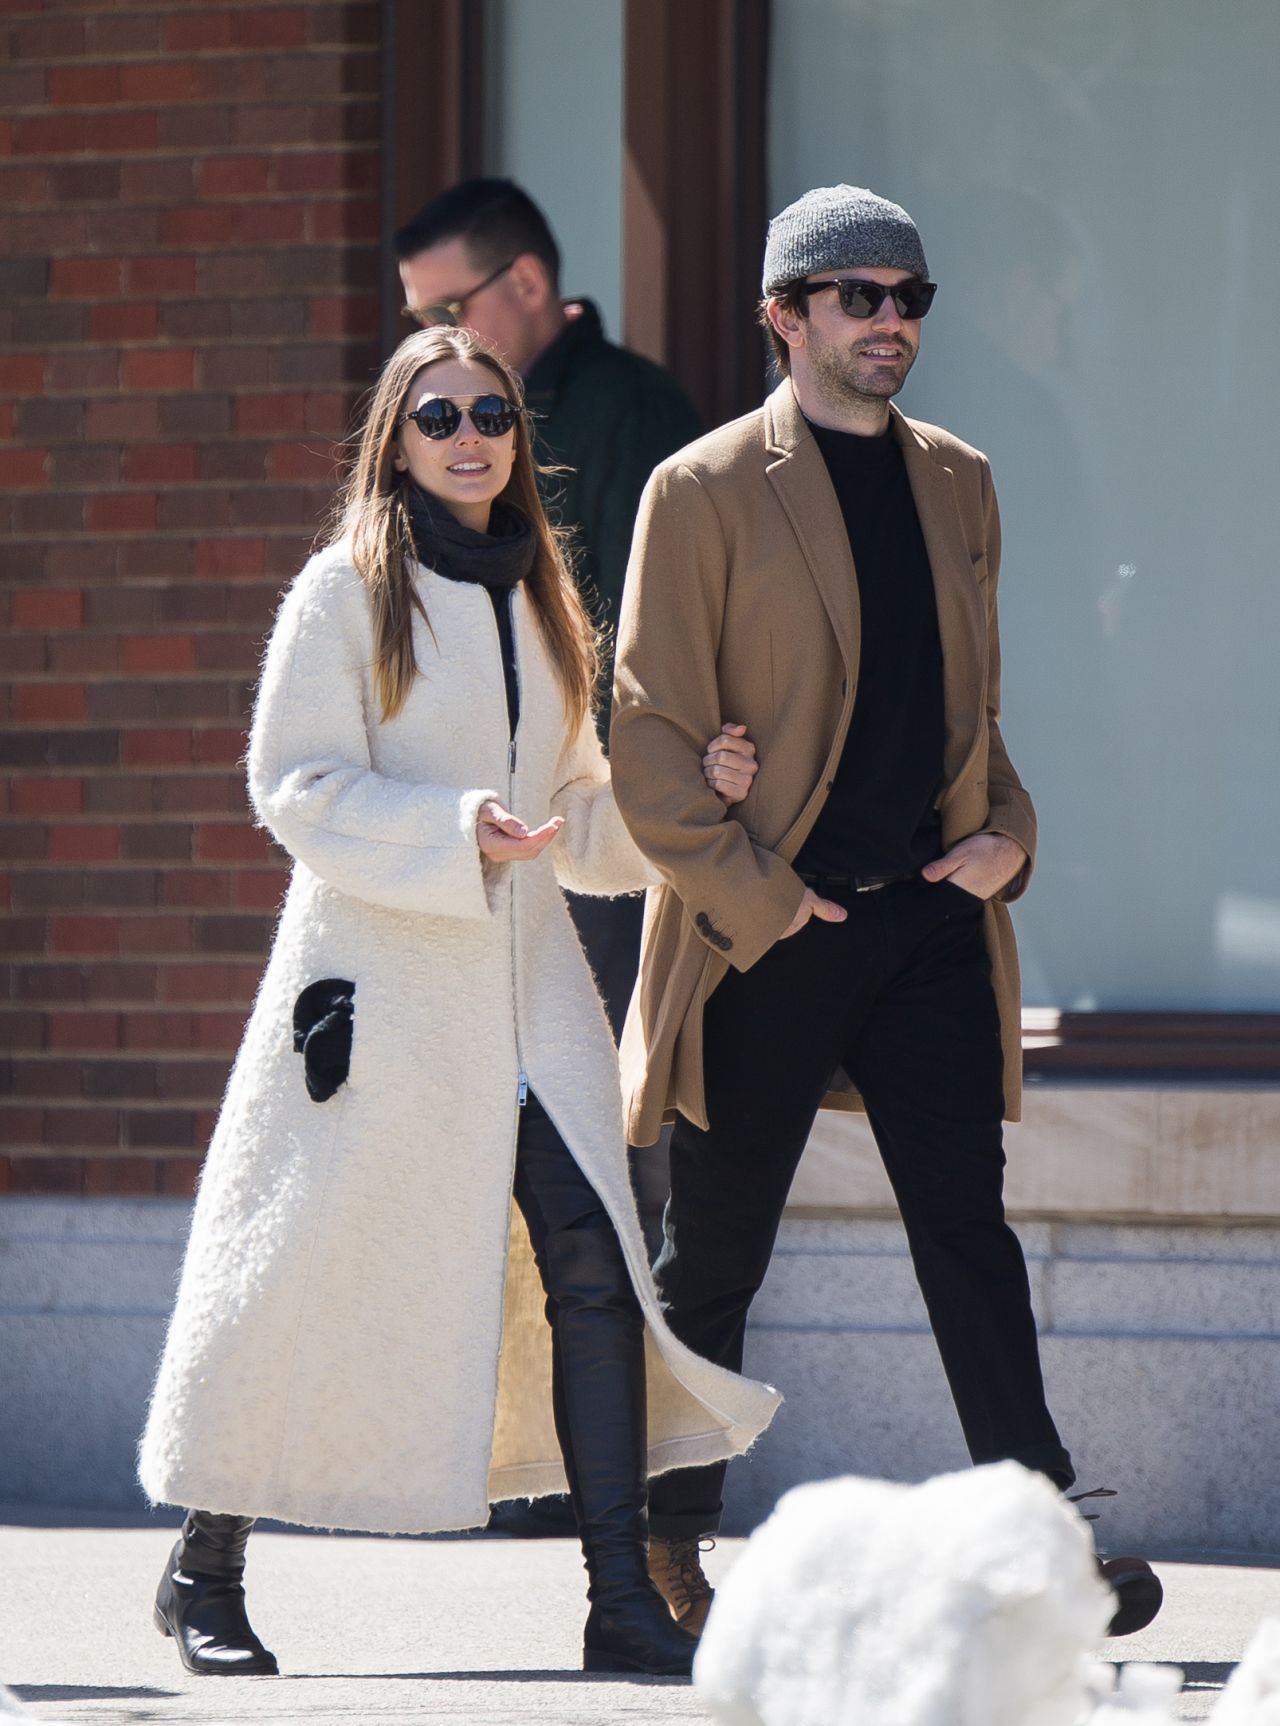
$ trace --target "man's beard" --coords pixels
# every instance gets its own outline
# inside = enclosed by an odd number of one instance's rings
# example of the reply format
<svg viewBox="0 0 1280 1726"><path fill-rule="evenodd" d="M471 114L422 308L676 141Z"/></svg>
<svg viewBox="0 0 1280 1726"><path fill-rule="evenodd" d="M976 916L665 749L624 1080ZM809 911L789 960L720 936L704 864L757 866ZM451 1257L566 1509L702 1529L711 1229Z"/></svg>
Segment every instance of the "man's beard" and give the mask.
<svg viewBox="0 0 1280 1726"><path fill-rule="evenodd" d="M915 349L902 338L887 338L879 342L868 340L859 347L891 346L900 350L903 356L902 365L893 367L858 364L859 353L836 345L816 343L811 339L808 345L810 365L821 390L833 401L852 406L893 398L903 386L915 356Z"/></svg>

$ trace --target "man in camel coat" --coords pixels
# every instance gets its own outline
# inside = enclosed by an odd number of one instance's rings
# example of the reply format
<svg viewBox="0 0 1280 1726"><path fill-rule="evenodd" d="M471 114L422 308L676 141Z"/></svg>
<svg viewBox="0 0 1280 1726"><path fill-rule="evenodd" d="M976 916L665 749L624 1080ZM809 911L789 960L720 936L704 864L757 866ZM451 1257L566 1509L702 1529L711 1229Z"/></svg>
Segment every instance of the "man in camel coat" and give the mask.
<svg viewBox="0 0 1280 1726"><path fill-rule="evenodd" d="M1001 546L996 502L986 458L943 430L907 419L890 405L912 366L933 292L918 232L904 210L857 187L811 191L772 222L765 256L763 313L784 380L759 410L695 442L656 470L640 510L620 628L611 747L615 792L624 820L665 883L648 895L641 976L621 1046L631 1142L650 1143L673 1110L672 1187L657 1275L672 1330L701 1356L738 1368L749 1306L766 1272L789 1187L815 1115L822 1103L865 1108L897 1196L922 1290L972 1460L1015 1459L1068 1487L1075 1475L1045 1402L1023 1253L1003 1214L1002 1117L1017 1119L1020 1089L1019 981L1007 903L1027 887L1035 845L1035 814L1000 737L996 587ZM709 1600L696 1542L719 1526L723 1465L671 1472L652 1484L653 1573L684 1623L699 1630ZM747 799L728 810L703 780L702 750L724 716L744 723L759 764ZM717 764L725 775L744 772L741 757Z"/></svg>

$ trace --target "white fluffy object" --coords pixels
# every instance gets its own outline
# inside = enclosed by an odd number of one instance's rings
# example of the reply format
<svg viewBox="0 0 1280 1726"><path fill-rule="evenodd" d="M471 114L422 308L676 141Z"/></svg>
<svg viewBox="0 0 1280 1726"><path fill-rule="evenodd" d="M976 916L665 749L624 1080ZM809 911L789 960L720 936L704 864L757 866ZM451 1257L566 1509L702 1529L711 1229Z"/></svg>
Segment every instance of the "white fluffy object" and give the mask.
<svg viewBox="0 0 1280 1726"><path fill-rule="evenodd" d="M1280 1726L1280 1617L1269 1617L1262 1621L1225 1689L1212 1716L1213 1726Z"/></svg>
<svg viewBox="0 0 1280 1726"><path fill-rule="evenodd" d="M1090 1711L1091 1650L1104 1635L1114 1604L1098 1574L1088 1528L1047 1480L1010 1461L936 1478L914 1487L850 1477L803 1486L783 1496L719 1591L694 1667L697 1687L720 1726L1080 1726Z"/></svg>

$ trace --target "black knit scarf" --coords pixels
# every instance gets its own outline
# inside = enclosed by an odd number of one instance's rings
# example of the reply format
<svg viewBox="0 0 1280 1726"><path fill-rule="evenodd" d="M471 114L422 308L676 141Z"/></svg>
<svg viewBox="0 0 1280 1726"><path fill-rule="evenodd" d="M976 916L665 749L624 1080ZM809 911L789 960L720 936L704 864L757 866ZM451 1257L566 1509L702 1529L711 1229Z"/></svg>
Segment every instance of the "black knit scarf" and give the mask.
<svg viewBox="0 0 1280 1726"><path fill-rule="evenodd" d="M533 526L521 512L507 504L495 501L490 510L489 532L481 533L463 526L441 501L411 482L406 485L405 496L415 548L420 563L449 579L477 583L493 591L513 588L531 572L537 551Z"/></svg>

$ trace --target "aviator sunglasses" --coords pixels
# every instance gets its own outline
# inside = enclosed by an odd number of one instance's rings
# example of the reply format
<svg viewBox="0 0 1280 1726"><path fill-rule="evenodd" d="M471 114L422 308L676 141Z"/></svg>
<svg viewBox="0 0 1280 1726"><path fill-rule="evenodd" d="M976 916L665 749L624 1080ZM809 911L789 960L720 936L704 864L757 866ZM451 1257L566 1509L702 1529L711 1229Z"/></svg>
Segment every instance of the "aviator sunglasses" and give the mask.
<svg viewBox="0 0 1280 1726"><path fill-rule="evenodd" d="M433 303L425 306L405 306L401 308L401 315L423 327L442 325L452 327L459 325L463 320L463 314L469 301L501 278L512 266L516 260L512 258L497 268L482 281L462 295L450 301Z"/></svg>
<svg viewBox="0 0 1280 1726"><path fill-rule="evenodd" d="M863 320L873 317L880 309L887 297L891 297L899 316L906 320L919 320L928 313L936 291L937 283L918 279L908 280L890 287L854 277L823 280L801 284L804 294L830 288L837 289L841 310L851 318Z"/></svg>
<svg viewBox="0 0 1280 1726"><path fill-rule="evenodd" d="M400 415L395 422L396 428L411 420L428 440L442 440L455 436L466 410L477 433L486 438L499 438L510 432L520 417L520 409L498 393L485 393L469 399L455 400L445 396L434 396L425 400L413 411Z"/></svg>

